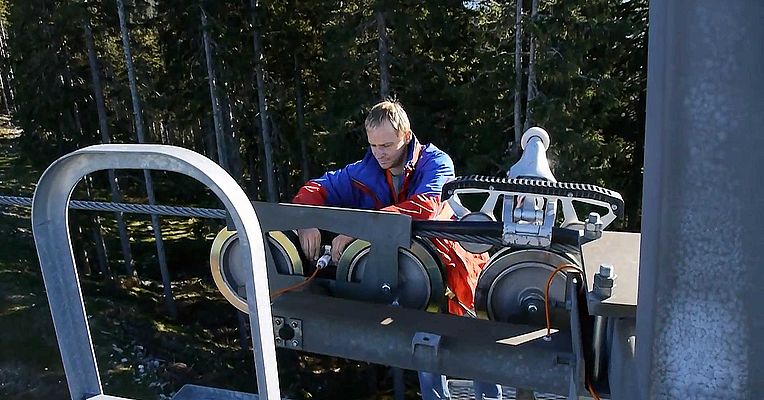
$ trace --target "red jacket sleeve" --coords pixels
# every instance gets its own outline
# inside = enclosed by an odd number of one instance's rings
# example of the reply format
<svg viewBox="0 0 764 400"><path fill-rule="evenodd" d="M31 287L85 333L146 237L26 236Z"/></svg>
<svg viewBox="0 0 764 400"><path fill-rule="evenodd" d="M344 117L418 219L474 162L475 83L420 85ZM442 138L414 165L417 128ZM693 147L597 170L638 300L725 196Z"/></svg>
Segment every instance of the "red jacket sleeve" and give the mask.
<svg viewBox="0 0 764 400"><path fill-rule="evenodd" d="M450 219L450 215L446 212L444 205L440 200L440 195L435 195L418 194L410 197L405 201L380 209L383 211L394 212L410 216L414 220Z"/></svg>
<svg viewBox="0 0 764 400"><path fill-rule="evenodd" d="M304 185L302 186L292 200L292 203L307 205L325 205L326 203L327 194L326 189L316 182L314 181L309 181Z"/></svg>

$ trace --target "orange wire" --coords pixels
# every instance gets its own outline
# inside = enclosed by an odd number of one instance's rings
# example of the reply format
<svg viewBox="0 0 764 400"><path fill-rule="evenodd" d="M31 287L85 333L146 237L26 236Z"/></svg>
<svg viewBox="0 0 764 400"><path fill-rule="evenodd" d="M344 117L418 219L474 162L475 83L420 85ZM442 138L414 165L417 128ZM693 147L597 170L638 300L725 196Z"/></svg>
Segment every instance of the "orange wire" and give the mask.
<svg viewBox="0 0 764 400"><path fill-rule="evenodd" d="M594 400L601 400L598 394L594 389L590 381L587 378L586 383L587 389L590 393L592 396Z"/></svg>
<svg viewBox="0 0 764 400"><path fill-rule="evenodd" d="M306 285L315 278L320 268L317 267L309 278L298 283L278 290L272 293L270 297L272 302L274 300L278 297L286 293L300 288Z"/></svg>
<svg viewBox="0 0 764 400"><path fill-rule="evenodd" d="M549 276L546 283L545 292L545 299L544 297L545 305L545 312L546 322L547 336L551 336L550 308L549 303L549 291L551 283L556 273L566 268L572 268L582 273L581 269L580 269L572 264L562 264L555 269Z"/></svg>
<svg viewBox="0 0 764 400"><path fill-rule="evenodd" d="M583 275L583 271L579 268L571 264L562 264L555 269L549 276L546 283L545 292L545 310L546 322L547 336L549 337L551 334L550 310L549 301L549 290L553 279L556 273L567 268L571 268L579 272ZM589 380L587 378L585 384L587 389L592 396L594 400L599 400L601 399Z"/></svg>

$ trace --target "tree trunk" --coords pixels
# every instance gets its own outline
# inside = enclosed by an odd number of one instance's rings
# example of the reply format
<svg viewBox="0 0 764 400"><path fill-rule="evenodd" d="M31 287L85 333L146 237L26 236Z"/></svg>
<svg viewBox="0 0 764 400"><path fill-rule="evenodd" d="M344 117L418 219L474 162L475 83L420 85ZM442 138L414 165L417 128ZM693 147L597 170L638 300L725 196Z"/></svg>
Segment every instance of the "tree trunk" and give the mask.
<svg viewBox="0 0 764 400"><path fill-rule="evenodd" d="M255 62L255 70L261 128L263 146L265 163L266 197L269 202L278 202L278 193L276 188L273 158L273 148L271 140L271 136L268 113L267 100L265 92L264 73L262 64L263 60L262 47L258 27L257 14L258 0L250 0L252 23L253 24L252 31Z"/></svg>
<svg viewBox="0 0 764 400"><path fill-rule="evenodd" d="M78 223L76 232L74 236L74 242L79 243L82 251L80 260L75 264L77 264L78 274L88 276L92 275L92 262L93 262L90 250L88 248L86 237L87 237L83 231L81 223ZM73 251L75 254L79 253L75 250L77 246L73 246Z"/></svg>
<svg viewBox="0 0 764 400"><path fill-rule="evenodd" d="M92 218L91 233L95 248L97 264L98 264L101 275L109 279L113 278L108 261L108 256L101 226L101 217L97 214L93 214ZM84 181L87 197L90 200L94 200L92 193L93 183L91 174L84 177Z"/></svg>
<svg viewBox="0 0 764 400"><path fill-rule="evenodd" d="M221 93L224 128L223 130L225 142L225 148L227 149L226 158L231 176L241 185L243 180L243 173L240 149L241 145L240 129L238 129L240 122L234 114L235 109L232 105L231 97L231 92L237 93L234 85L228 85L224 84L223 87L228 88ZM226 64L224 62L221 66L221 79L225 82L237 82L235 78L232 79Z"/></svg>
<svg viewBox="0 0 764 400"><path fill-rule="evenodd" d="M100 76L100 70L95 48L92 31L89 20L86 20L83 25L84 27L86 44L91 75L99 122L99 129L102 143L110 143L111 141L106 111L105 101ZM122 212L116 212L115 216L117 223L124 262L125 271L130 275L133 275L133 269L132 254L124 216ZM111 198L113 202L121 202L123 198L115 171L110 169L108 175L111 193Z"/></svg>
<svg viewBox="0 0 764 400"><path fill-rule="evenodd" d="M390 91L390 74L388 66L388 39L385 19L384 16L383 11L380 7L375 13L377 25L378 39L378 57L380 77L380 98L383 99L389 97Z"/></svg>
<svg viewBox="0 0 764 400"><path fill-rule="evenodd" d="M139 143L144 143L145 141L139 96L129 41L129 35L124 8L123 0L116 0L125 60L127 68L130 89L135 123L136 135ZM158 215L151 213L152 226L156 244L158 257L163 284L163 290L166 304L169 314L173 317L177 317L177 311L173 300L170 277L168 271ZM155 205L155 200L152 179L149 170L143 170L149 205Z"/></svg>
<svg viewBox="0 0 764 400"><path fill-rule="evenodd" d="M522 65L522 0L516 0L516 13L515 36L515 81L514 104L514 140L511 153L514 158L518 157L520 153L520 144L522 135L521 102L522 78L523 74Z"/></svg>
<svg viewBox="0 0 764 400"><path fill-rule="evenodd" d="M6 82L4 67L0 72L0 94L2 98L3 109L4 108L7 115L11 116L11 109L10 105L6 91L8 86Z"/></svg>
<svg viewBox="0 0 764 400"><path fill-rule="evenodd" d="M8 35L4 23L0 19L0 38L2 38L2 58L7 62L6 69L0 72L2 74L4 94L5 98L7 101L8 107L11 111L15 110L15 94L13 90L14 71L10 61L10 55L8 49Z"/></svg>
<svg viewBox="0 0 764 400"><path fill-rule="evenodd" d="M309 167L309 159L307 147L308 143L308 138L305 131L304 116L304 103L302 87L302 76L297 54L294 54L295 83L296 105L297 129L297 133L300 143L301 164L302 180L303 182L307 182L310 178Z"/></svg>
<svg viewBox="0 0 764 400"><path fill-rule="evenodd" d="M227 154L223 126L223 118L220 107L220 102L217 87L216 77L213 64L213 60L208 29L208 24L206 12L200 8L202 25L205 56L207 67L208 80L214 127L216 142L216 147L218 158L218 162L221 167L230 173L230 169L226 158Z"/></svg>
<svg viewBox="0 0 764 400"><path fill-rule="evenodd" d="M529 38L528 75L526 107L526 117L525 119L524 130L529 129L533 123L532 108L532 101L535 99L537 92L535 70L535 62L536 40L534 34L530 32ZM538 11L538 0L532 0L531 17L531 21L535 22Z"/></svg>
<svg viewBox="0 0 764 400"><path fill-rule="evenodd" d="M257 177L257 166L255 160L255 151L250 151L248 159L248 168L250 172L249 189L249 197L255 200L260 200L258 193L260 192L259 187L259 183Z"/></svg>
<svg viewBox="0 0 764 400"><path fill-rule="evenodd" d="M106 255L105 243L102 236L101 217L95 214L92 219L91 231L93 236L96 256L95 261L98 267L98 270L102 272L110 270ZM69 63L69 55L65 40L62 44L61 49L64 67L62 72L65 84L70 90L74 90L74 84ZM78 102L74 101L72 105L71 119L74 126L74 131L81 139L85 137L84 131L80 115ZM86 175L84 179L86 194L87 198L92 200L92 176Z"/></svg>

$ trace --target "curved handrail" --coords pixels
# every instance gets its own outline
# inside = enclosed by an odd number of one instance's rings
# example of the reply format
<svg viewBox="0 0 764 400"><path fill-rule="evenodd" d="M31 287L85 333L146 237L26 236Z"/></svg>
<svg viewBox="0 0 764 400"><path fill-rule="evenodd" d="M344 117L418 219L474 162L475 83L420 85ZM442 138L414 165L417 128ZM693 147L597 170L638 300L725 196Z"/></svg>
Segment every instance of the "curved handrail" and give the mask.
<svg viewBox="0 0 764 400"><path fill-rule="evenodd" d="M236 182L226 171L209 159L188 149L165 145L127 144L105 144L91 146L63 156L50 165L39 180L33 199L32 212L33 234L70 392L72 399L80 399L103 393L76 270L68 226L68 203L75 186L83 176L96 171L112 169L151 169L175 172L194 178L209 187L225 205L239 234L243 263L252 265L252 273L247 276L247 295L259 395L261 399L276 400L280 397L265 256L260 225L250 201Z"/></svg>

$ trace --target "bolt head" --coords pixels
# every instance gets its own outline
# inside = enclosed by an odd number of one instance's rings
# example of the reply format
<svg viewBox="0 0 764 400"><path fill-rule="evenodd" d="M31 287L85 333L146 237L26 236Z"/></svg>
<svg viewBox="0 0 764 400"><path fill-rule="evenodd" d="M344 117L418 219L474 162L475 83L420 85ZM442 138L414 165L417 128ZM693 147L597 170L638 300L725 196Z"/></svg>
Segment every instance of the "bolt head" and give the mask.
<svg viewBox="0 0 764 400"><path fill-rule="evenodd" d="M293 346L298 346L299 344L300 343L296 340L292 340L292 342L291 342Z"/></svg>
<svg viewBox="0 0 764 400"><path fill-rule="evenodd" d="M599 268L599 270L598 274L606 278L612 278L614 275L613 266L609 264L601 264Z"/></svg>
<svg viewBox="0 0 764 400"><path fill-rule="evenodd" d="M532 313L536 313L538 311L538 307L534 304L530 304L527 308L528 312Z"/></svg>
<svg viewBox="0 0 764 400"><path fill-rule="evenodd" d="M298 323L295 321L294 320L291 324L292 329L293 328L297 328L298 327Z"/></svg>
<svg viewBox="0 0 764 400"><path fill-rule="evenodd" d="M280 345L281 343L282 345L283 340L279 337L278 336L275 340L276 344Z"/></svg>
<svg viewBox="0 0 764 400"><path fill-rule="evenodd" d="M381 286L381 289L385 292L390 292L391 290L391 286L389 284L385 283Z"/></svg>
<svg viewBox="0 0 764 400"><path fill-rule="evenodd" d="M275 322L275 325L279 326L284 322L280 319L275 319L274 324Z"/></svg>

